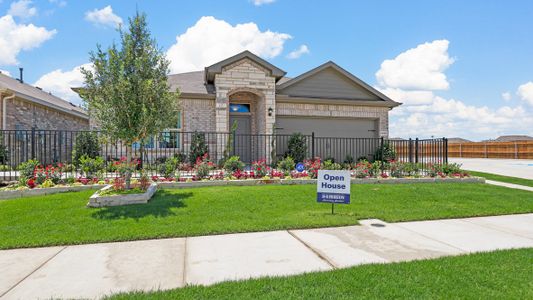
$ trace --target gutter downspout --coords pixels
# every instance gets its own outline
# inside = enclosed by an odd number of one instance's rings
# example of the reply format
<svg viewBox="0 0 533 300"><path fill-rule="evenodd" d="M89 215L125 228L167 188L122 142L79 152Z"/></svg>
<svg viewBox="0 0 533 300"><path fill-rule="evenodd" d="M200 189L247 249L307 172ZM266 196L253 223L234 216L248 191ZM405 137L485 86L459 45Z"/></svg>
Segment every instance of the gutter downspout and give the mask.
<svg viewBox="0 0 533 300"><path fill-rule="evenodd" d="M6 111L7 107L6 102L8 100L12 100L15 98L15 94L14 93L10 96L5 97L1 97L2 95L1 91L0 93L0 97L2 100L2 130L6 130L7 125L7 121L6 119L7 115ZM4 92L3 90L2 92Z"/></svg>

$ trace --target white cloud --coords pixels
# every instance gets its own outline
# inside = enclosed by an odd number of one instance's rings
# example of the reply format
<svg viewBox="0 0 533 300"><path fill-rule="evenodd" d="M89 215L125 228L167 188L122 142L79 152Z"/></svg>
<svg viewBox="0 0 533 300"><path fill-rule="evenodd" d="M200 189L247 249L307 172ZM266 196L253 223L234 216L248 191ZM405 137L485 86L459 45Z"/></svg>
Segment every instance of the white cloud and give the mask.
<svg viewBox="0 0 533 300"><path fill-rule="evenodd" d="M6 70L0 69L0 73L4 75L6 75L10 77L12 77L10 72Z"/></svg>
<svg viewBox="0 0 533 300"><path fill-rule="evenodd" d="M112 7L109 5L99 10L96 9L86 12L85 17L86 20L98 26L117 27L123 23L123 20L117 15L113 13Z"/></svg>
<svg viewBox="0 0 533 300"><path fill-rule="evenodd" d="M509 102L512 98L512 97L511 93L507 91L507 92L502 93L501 96L504 101Z"/></svg>
<svg viewBox="0 0 533 300"><path fill-rule="evenodd" d="M448 55L448 49L449 41L445 40L435 40L435 41L422 44L417 46L402 53L393 59L386 60L381 64L381 68L377 71L376 76L378 82L381 86L411 90L444 90L449 88L449 83L444 72L455 60Z"/></svg>
<svg viewBox="0 0 533 300"><path fill-rule="evenodd" d="M42 76L36 81L34 85L42 88L43 90L52 92L54 95L77 104L81 104L82 101L78 94L71 90L72 87L78 87L83 86L84 78L80 70L82 66L87 69L91 69L92 65L90 64L85 64L76 67L71 70L64 71L60 69L54 70Z"/></svg>
<svg viewBox="0 0 533 300"><path fill-rule="evenodd" d="M529 81L531 82L528 82L519 86L517 93L521 98L523 100L533 107L533 82Z"/></svg>
<svg viewBox="0 0 533 300"><path fill-rule="evenodd" d="M26 51L40 46L44 42L52 38L56 34L57 30L48 30L44 27L38 27L32 24L17 24L11 15L7 15L0 18L0 65L14 65L18 64L17 57L20 51Z"/></svg>
<svg viewBox="0 0 533 300"><path fill-rule="evenodd" d="M36 7L32 6L32 4L33 4L31 0L22 0L18 1L12 2L8 11L8 15L9 15L26 19L37 15L38 12Z"/></svg>
<svg viewBox="0 0 533 300"><path fill-rule="evenodd" d="M303 54L307 54L311 52L310 51L307 45L301 45L299 48L294 50L287 55L287 58L291 59L295 59L300 58Z"/></svg>
<svg viewBox="0 0 533 300"><path fill-rule="evenodd" d="M56 5L60 7L65 7L67 5L67 1L65 0L49 0L49 2Z"/></svg>
<svg viewBox="0 0 533 300"><path fill-rule="evenodd" d="M461 137L476 140L494 137L505 134L533 134L533 112L522 106L504 106L492 108L485 106L470 105L464 101L455 99L446 99L435 94L435 90L450 88L444 72L454 61L447 55L448 41L435 41L430 43L425 43L398 55L394 60L385 60L376 76L379 84L377 88L382 92L395 100L404 103L399 107L395 108L391 111L390 136L413 137ZM518 94L525 100L530 95L533 101L533 82L520 86ZM433 57L433 62L428 61L428 57ZM508 97L505 92L502 97Z"/></svg>
<svg viewBox="0 0 533 300"><path fill-rule="evenodd" d="M285 41L292 37L288 34L268 31L261 31L255 23L251 22L233 26L225 21L217 19L211 16L203 16L193 26L188 28L184 33L176 37L176 42L167 52L167 57L171 62L170 67L171 71L176 73L183 72L200 70L207 66L229 57L241 51L248 50L256 54L265 58L272 58L277 56L282 52Z"/></svg>
<svg viewBox="0 0 533 300"><path fill-rule="evenodd" d="M270 4L276 1L274 0L252 0L253 4L257 6L260 6L266 4Z"/></svg>

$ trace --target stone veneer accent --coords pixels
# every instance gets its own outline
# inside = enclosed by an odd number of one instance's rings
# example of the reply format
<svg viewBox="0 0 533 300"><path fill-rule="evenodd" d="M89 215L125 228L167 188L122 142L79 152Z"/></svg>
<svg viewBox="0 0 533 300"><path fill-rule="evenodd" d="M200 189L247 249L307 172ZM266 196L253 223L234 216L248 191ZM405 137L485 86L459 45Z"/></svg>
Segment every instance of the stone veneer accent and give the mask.
<svg viewBox="0 0 533 300"><path fill-rule="evenodd" d="M276 115L291 116L305 116L328 117L360 118L379 119L379 135L383 137L388 137L388 114L389 108L385 107L377 107L348 105L326 104L291 103L277 102Z"/></svg>
<svg viewBox="0 0 533 300"><path fill-rule="evenodd" d="M32 128L51 130L70 130L74 131L79 130L87 130L89 127L89 120L78 117L44 106L25 101L19 98L10 101L8 100L6 104L6 129L12 130L19 129L26 129L28 130ZM20 125L20 127L16 129L16 125Z"/></svg>
<svg viewBox="0 0 533 300"><path fill-rule="evenodd" d="M263 133L270 134L275 120L275 114L269 117L267 111L270 106L275 111L275 79L268 70L249 59L246 58L224 67L221 74L215 74L216 98L216 132L228 132L229 128L229 101L231 94L239 92L250 92L260 97L264 101L257 101L263 105L257 109L256 118L258 133Z"/></svg>

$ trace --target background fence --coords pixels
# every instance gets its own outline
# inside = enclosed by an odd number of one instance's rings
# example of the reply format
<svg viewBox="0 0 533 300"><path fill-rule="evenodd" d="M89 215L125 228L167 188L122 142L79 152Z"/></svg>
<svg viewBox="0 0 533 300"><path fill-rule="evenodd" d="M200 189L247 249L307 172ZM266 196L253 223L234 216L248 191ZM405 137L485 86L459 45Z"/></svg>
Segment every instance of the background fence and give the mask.
<svg viewBox="0 0 533 300"><path fill-rule="evenodd" d="M261 135L203 132L165 131L141 143L133 144L132 157L137 158L142 162L142 168L149 171L150 175L158 175L160 168L168 157L179 157L182 162L183 175L191 174L195 159L191 153L192 144L197 146L199 140L213 162L218 163L226 156L238 155L247 164L263 158L270 164L286 156L289 149L291 135ZM106 176L113 176L112 163L127 155L127 149L121 141L109 141L99 131L4 130L0 132L0 165L0 180L7 181L18 179L17 166L30 159L36 159L43 165L62 165L65 172L77 176L81 176L77 168L73 151L83 135L92 134L98 139L97 155L104 159L107 172ZM312 134L302 136L306 158L320 157L324 160L330 159L342 164L348 157L356 161L360 159L375 160L382 150L391 147L396 153L396 160L422 164L448 162L447 139L409 140L390 140L382 138L355 138L321 137Z"/></svg>
<svg viewBox="0 0 533 300"><path fill-rule="evenodd" d="M480 158L497 158L520 159L533 159L533 141L517 141L515 142L476 142L449 144L449 157Z"/></svg>

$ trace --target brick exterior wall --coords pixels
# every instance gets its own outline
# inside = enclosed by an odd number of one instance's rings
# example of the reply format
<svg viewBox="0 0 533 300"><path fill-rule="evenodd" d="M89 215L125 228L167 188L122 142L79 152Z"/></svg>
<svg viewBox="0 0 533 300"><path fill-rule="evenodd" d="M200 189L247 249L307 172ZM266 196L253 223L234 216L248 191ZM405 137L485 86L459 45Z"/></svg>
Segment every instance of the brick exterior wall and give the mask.
<svg viewBox="0 0 533 300"><path fill-rule="evenodd" d="M379 119L379 136L388 137L388 116L389 108L385 107L372 107L366 106L344 105L322 104L292 103L277 103L276 114L278 115L291 116L306 116L329 117L339 117L360 118Z"/></svg>
<svg viewBox="0 0 533 300"><path fill-rule="evenodd" d="M81 118L53 109L16 98L13 100L7 100L6 105L6 129L14 130L17 129L31 129L31 128L51 130L70 130L74 131L79 130L87 130L89 127L89 120ZM20 128L16 128L18 124Z"/></svg>
<svg viewBox="0 0 533 300"><path fill-rule="evenodd" d="M208 99L187 99L184 98L180 99L182 108L181 107L182 115L182 127L183 131L193 132L194 131L214 132L216 130L215 125L215 101Z"/></svg>

